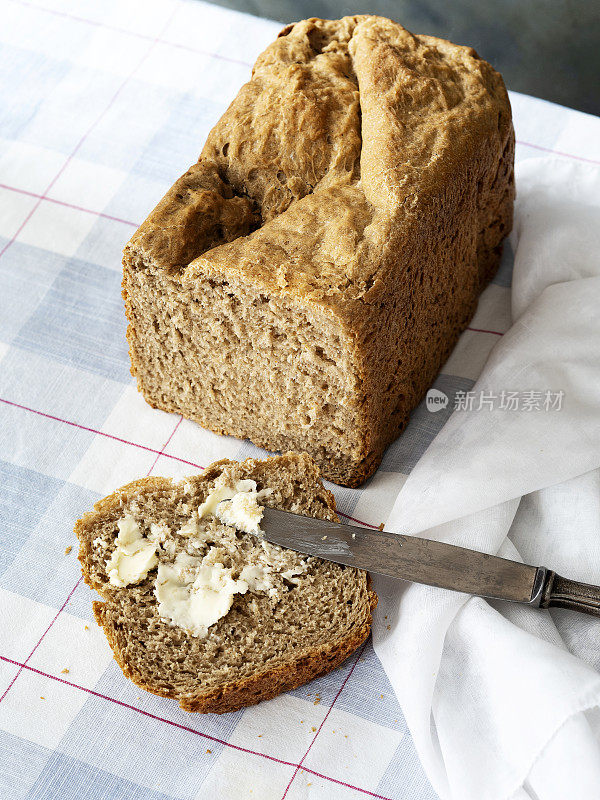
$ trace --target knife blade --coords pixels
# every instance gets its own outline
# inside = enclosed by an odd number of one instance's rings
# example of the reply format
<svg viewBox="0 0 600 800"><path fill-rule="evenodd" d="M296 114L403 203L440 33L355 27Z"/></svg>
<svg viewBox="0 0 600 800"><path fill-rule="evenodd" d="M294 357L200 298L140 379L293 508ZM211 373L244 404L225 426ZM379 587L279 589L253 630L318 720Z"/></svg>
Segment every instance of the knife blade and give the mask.
<svg viewBox="0 0 600 800"><path fill-rule="evenodd" d="M551 572L542 567L538 568L484 553L428 539L373 530L347 524L326 521L265 507L261 526L265 538L270 542L301 553L391 577L471 594L539 606Z"/></svg>

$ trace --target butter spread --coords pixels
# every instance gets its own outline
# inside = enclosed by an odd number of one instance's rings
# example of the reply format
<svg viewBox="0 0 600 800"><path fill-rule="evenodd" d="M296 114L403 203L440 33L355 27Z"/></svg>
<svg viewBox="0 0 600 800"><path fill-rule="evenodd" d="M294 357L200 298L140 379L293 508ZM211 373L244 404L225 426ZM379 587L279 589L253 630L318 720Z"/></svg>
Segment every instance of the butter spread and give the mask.
<svg viewBox="0 0 600 800"><path fill-rule="evenodd" d="M119 532L116 538L116 547L106 564L106 568L110 584L117 587L123 587L133 583L138 583L147 577L149 570L156 566L158 562L156 552L157 544L146 539L141 533L138 525L133 517L129 515L117 521Z"/></svg>
<svg viewBox="0 0 600 800"><path fill-rule="evenodd" d="M231 526L250 534L257 534L261 532L260 524L263 514L263 510L257 501L257 491L246 492L237 492L231 499L221 501L217 506L215 513L218 518L223 524Z"/></svg>
<svg viewBox="0 0 600 800"><path fill-rule="evenodd" d="M198 507L198 515L200 519L210 515L215 515L218 504L223 501L232 499L237 493L244 492L251 492L256 494L256 482L252 480L238 480L233 488L223 483L217 484L204 502Z"/></svg>
<svg viewBox="0 0 600 800"><path fill-rule="evenodd" d="M293 579L302 574L306 571L306 565L303 561L300 568L292 568L284 571L280 573L281 577L293 583L297 584L299 582Z"/></svg>
<svg viewBox="0 0 600 800"><path fill-rule="evenodd" d="M206 638L210 627L230 611L236 594L245 594L248 590L267 594L275 603L286 590L285 582L298 583L295 577L307 571L306 561L299 562L296 555L264 540L241 540L233 529L259 535L263 509L259 502L273 490L267 489L258 490L254 480L231 481L231 486L222 475L204 501L174 533L166 524L152 523L145 538L133 516L127 515L117 522L119 530L114 550L106 565L110 584L121 587L142 581L151 569L159 565L154 588L160 617L198 637ZM184 550L177 536L187 538ZM184 515L190 513L190 507L183 506ZM215 526L215 518L225 527Z"/></svg>
<svg viewBox="0 0 600 800"><path fill-rule="evenodd" d="M248 589L248 583L241 579L235 580L232 576L233 570L226 568L220 563L210 563L210 553L202 559L181 552L172 564L160 564L155 589L155 594L159 602L158 609L160 616L199 637L206 637L208 628L228 613L231 608L235 593L245 593Z"/></svg>
<svg viewBox="0 0 600 800"><path fill-rule="evenodd" d="M165 525L160 525L155 523L151 523L150 532L147 537L149 541L156 543L164 543L169 534L169 528Z"/></svg>
<svg viewBox="0 0 600 800"><path fill-rule="evenodd" d="M240 574L240 579L246 582L250 590L255 591L267 591L273 588L272 572L265 564L254 564L244 566Z"/></svg>
<svg viewBox="0 0 600 800"><path fill-rule="evenodd" d="M182 536L191 537L196 537L199 533L199 525L198 514L194 513L190 519L180 527L177 533Z"/></svg>

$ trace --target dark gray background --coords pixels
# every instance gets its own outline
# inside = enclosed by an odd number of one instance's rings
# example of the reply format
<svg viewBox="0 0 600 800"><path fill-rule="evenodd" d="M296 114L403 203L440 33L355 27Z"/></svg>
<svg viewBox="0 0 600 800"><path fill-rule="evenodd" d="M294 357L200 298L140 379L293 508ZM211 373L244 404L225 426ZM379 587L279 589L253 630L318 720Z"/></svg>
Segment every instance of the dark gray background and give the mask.
<svg viewBox="0 0 600 800"><path fill-rule="evenodd" d="M414 33L426 33L447 38L458 44L471 45L503 75L508 88L536 96L600 116L600 0L363 0L359 2L345 2L341 0L215 0L219 5L278 20L285 23L313 16L331 18L357 13L375 13L395 19Z"/></svg>

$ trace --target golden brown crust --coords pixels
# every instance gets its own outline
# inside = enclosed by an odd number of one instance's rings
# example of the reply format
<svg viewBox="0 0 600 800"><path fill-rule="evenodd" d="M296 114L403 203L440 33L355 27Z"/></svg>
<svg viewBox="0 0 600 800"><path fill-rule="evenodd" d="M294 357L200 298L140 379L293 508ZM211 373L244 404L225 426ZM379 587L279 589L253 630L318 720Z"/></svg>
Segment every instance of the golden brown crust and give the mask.
<svg viewBox="0 0 600 800"><path fill-rule="evenodd" d="M255 444L273 450L307 450L318 462L325 478L356 487L375 471L387 446L398 436L475 312L478 296L498 267L503 239L512 227L514 139L509 100L501 77L472 49L428 36L415 36L396 23L377 16L361 15L334 21L311 19L287 27L257 60L253 75L209 136L198 163L177 182L131 240L125 252L123 285L133 372L146 399L156 407L181 413L218 433L250 438ZM330 327L329 338L338 337L355 390L345 401L340 446L323 445L323 427L310 439L298 413L295 434L270 421L268 412L257 424L254 409L220 395L215 403L202 388L207 368L177 374L178 388L192 374L190 398L151 380L153 365L140 340L144 314L152 314L137 294L144 279L153 292L166 287L182 308L204 296L206 284L224 285L239 298L259 295ZM193 337L178 318L183 344L196 354ZM295 414L293 402L281 415ZM286 403L283 390L275 405Z"/></svg>

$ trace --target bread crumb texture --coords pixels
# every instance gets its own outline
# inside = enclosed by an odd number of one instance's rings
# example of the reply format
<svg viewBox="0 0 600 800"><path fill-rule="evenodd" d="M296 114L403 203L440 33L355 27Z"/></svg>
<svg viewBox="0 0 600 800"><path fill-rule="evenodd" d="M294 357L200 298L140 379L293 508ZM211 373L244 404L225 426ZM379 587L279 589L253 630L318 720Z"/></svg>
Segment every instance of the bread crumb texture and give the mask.
<svg viewBox="0 0 600 800"><path fill-rule="evenodd" d="M251 78L210 133L198 161L172 187L125 247L123 284L132 372L150 405L181 414L218 433L247 438L270 450L308 452L319 465L324 476L337 483L356 487L375 471L388 444L397 437L474 313L479 294L498 267L503 239L512 227L514 138L509 101L501 76L472 49L429 36L414 36L396 22L367 14L334 21L309 19L287 27L256 61Z"/></svg>
<svg viewBox="0 0 600 800"><path fill-rule="evenodd" d="M165 478L147 478L131 483L101 501L75 525L84 580L99 592L103 602L94 602L94 614L105 633L123 673L143 689L177 700L185 710L220 713L249 705L295 687L334 668L368 637L376 598L364 572L299 554L267 543L259 534L244 532L222 522L217 515L235 492L222 492L224 487L242 487L264 505L329 520L337 520L333 496L322 485L316 465L309 456L290 453L265 460L218 461L201 474L177 483ZM229 495L214 505L215 493ZM242 517L254 525L254 517Z"/></svg>

